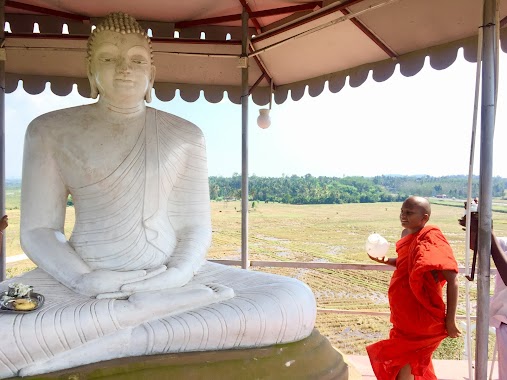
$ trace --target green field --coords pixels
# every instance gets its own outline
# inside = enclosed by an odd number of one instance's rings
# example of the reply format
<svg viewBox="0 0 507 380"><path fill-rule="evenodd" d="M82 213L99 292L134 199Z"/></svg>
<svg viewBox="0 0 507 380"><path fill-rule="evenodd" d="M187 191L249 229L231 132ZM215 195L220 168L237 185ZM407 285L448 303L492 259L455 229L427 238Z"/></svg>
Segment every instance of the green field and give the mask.
<svg viewBox="0 0 507 380"><path fill-rule="evenodd" d="M391 244L388 255L395 256L394 245L401 232L398 216L401 203L350 204L332 205L292 205L255 202L254 208L250 202L249 217L249 244L250 260L263 260L374 264L365 254L364 246L367 236L374 232L382 234ZM289 268L263 268L263 270L297 278L309 284L315 294L319 307L349 310L362 310L388 312L387 290L391 272L381 271L365 271ZM344 353L365 355L365 345L387 337L389 326L388 316L375 316L326 313L318 313L317 328L329 338L332 343ZM241 235L241 206L239 202L212 202L213 240L208 259L240 259ZM439 204L433 202L431 223L439 226L444 232L453 248L460 265L465 263L465 233L456 221L463 215L462 202L448 200ZM7 255L11 256L22 253L19 244L19 206L8 210L10 223L7 236ZM455 340L447 339L435 354L435 358L463 359L463 338ZM507 215L504 211L505 205L494 205L494 225L497 236L507 236ZM8 275L13 276L34 266L28 261L24 261L8 268ZM461 276L460 281L462 290L458 313L465 316L464 288L466 279ZM74 210L70 206L67 213L66 234L69 235L74 219ZM472 309L475 305L476 292L474 282L471 287Z"/></svg>

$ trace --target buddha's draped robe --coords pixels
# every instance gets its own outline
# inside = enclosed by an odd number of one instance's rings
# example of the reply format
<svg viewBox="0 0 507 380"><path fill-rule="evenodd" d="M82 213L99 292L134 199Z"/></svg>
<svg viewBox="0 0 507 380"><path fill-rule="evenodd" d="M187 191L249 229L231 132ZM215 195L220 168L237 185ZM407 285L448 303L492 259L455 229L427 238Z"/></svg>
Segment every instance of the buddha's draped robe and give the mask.
<svg viewBox="0 0 507 380"><path fill-rule="evenodd" d="M0 283L0 291L6 291L9 283L18 282L33 285L34 291L43 294L46 299L42 309L24 314L0 313L0 379L15 376L23 367L57 357L100 340L104 342L101 360L130 356L237 348L257 347L300 340L311 334L316 316L315 299L310 289L303 283L292 278L238 269L207 262L197 267L195 275L189 284L221 284L234 289L235 298L192 310L187 310L135 326L120 326L114 312L114 303L129 301L109 299L92 299L76 293L62 285L40 268L19 277ZM150 109L146 129L124 162L104 180L79 189L71 189L76 210L76 223L70 242L78 254L93 268L104 268L126 270L155 267L167 261L176 242L173 226L188 216L210 206L207 182L206 160L204 146L189 146L195 139L188 136L200 132L196 127L174 116L158 111L156 117L158 128L149 130L149 118L154 116L154 111ZM84 353L77 363L69 359L68 367L94 362ZM154 189L158 188L158 196L145 196L144 188Z"/></svg>
<svg viewBox="0 0 507 380"><path fill-rule="evenodd" d="M167 262L176 245L176 239L171 220L175 223L189 214L202 213L202 217L206 218L209 207L208 180L204 145L199 146L196 141L200 142L200 132L190 124L176 117L148 108L145 127L131 152L112 175L99 182L81 188L70 188L76 211L76 221L70 242L76 252L93 269L127 270L148 269L155 268ZM157 123L169 126L165 128L157 128ZM180 128L184 124L188 128Z"/></svg>
<svg viewBox="0 0 507 380"><path fill-rule="evenodd" d="M391 313L392 328L388 339L367 346L367 351L376 377L380 380L394 380L400 369L407 364L410 364L416 379L436 379L431 359L433 353L441 342L447 335L445 323L446 308L442 294L442 289L446 281L440 272L446 270L458 272L457 264L451 248L443 234L437 227L427 226L416 233L407 235L399 240L396 245L397 257L396 269L393 274L388 291Z"/></svg>

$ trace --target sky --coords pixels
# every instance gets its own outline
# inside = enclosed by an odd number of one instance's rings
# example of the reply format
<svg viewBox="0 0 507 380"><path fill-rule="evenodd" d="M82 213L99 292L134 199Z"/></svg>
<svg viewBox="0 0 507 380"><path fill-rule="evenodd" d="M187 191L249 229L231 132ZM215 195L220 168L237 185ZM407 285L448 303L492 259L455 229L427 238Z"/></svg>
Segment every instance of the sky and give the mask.
<svg viewBox="0 0 507 380"><path fill-rule="evenodd" d="M371 77L359 88L352 88L347 84L340 92L333 94L326 89L322 94L314 98L307 94L297 102L289 100L280 105L273 103L271 111L271 126L267 129L258 128L256 121L260 107L251 102L249 106L249 174L268 177L297 175L330 176L422 175L439 176L468 174L471 144L476 64L467 62L459 52L457 61L445 70L437 71L427 62L421 72L412 77L405 77L398 72L385 82L377 83ZM206 137L209 175L226 177L241 172L241 107L225 99L217 104L208 103L203 96L194 103L187 103L177 95L171 102L162 102L155 98L151 106L187 119L200 127ZM39 95L28 95L19 84L17 91L6 95L6 179L21 178L23 142L26 126L37 116L53 110L89 103L93 101L80 96L76 90L65 98L52 94L48 87ZM507 60L503 52L500 58L500 81L494 145L493 176L507 177L507 151L504 147L507 136L507 91L502 84L502 74L507 72ZM476 142L474 173L479 173L480 122Z"/></svg>

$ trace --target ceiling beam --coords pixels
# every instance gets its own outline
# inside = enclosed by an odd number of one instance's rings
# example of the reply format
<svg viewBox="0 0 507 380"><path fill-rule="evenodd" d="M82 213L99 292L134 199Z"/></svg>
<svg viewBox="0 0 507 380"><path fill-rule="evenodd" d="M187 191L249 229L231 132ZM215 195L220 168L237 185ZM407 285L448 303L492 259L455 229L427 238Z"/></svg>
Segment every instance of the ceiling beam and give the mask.
<svg viewBox="0 0 507 380"><path fill-rule="evenodd" d="M262 32L262 27L256 18L252 17L251 18L251 13L253 13L253 12L249 5L247 0L239 0L241 4L245 10L248 14L249 15L249 19L253 24L258 34Z"/></svg>
<svg viewBox="0 0 507 380"><path fill-rule="evenodd" d="M253 91L260 83L266 76L265 72L264 74L263 72L260 77L257 80L250 88L248 92L248 93L250 96ZM269 78L268 79L269 81Z"/></svg>
<svg viewBox="0 0 507 380"><path fill-rule="evenodd" d="M249 15L249 19L253 22L254 26L256 29L257 33L261 33L262 32L262 28L259 22L258 22L256 18L252 18L251 15L253 13L252 9L248 6L247 1L248 0L239 0L242 5L243 5L244 9L248 14ZM271 82L272 78L266 73L263 62L257 57L253 57L256 62L262 73L264 74L263 77L266 76ZM262 80L262 76L260 79L259 77L258 84ZM250 43L249 48L251 52L252 47Z"/></svg>
<svg viewBox="0 0 507 380"><path fill-rule="evenodd" d="M379 47L388 55L392 58L396 58L398 55L393 51L386 45L367 27L360 21L357 18L353 17L349 20ZM347 9L343 9L339 10L345 15L351 14Z"/></svg>
<svg viewBox="0 0 507 380"><path fill-rule="evenodd" d="M190 27L198 26L203 25L210 25L217 24L234 21L237 21L241 19L241 14L222 16L210 18L193 20L176 22L174 25L176 29L182 29Z"/></svg>
<svg viewBox="0 0 507 380"><path fill-rule="evenodd" d="M266 78L271 84L272 81L273 83L273 86L276 86L274 82L273 81L273 79L267 71L260 57L256 56L253 57L258 67L263 74L263 75L259 80L259 84L262 79L262 78ZM249 48L250 52L254 51L253 50L253 47L250 43ZM256 85L258 84L257 82Z"/></svg>
<svg viewBox="0 0 507 380"><path fill-rule="evenodd" d="M319 2L314 2L306 3L298 5L264 10L252 12L251 16L255 18L262 17L273 16L292 13L316 9L314 8L318 7L322 7L322 1L317 1Z"/></svg>
<svg viewBox="0 0 507 380"><path fill-rule="evenodd" d="M314 2L312 3L307 3L293 6L257 11L249 13L249 16L253 18L290 14L294 13L313 9L318 6L322 6L322 2ZM241 14L237 14L233 15L229 15L210 18L177 22L175 24L175 28L181 29L194 26L205 25L217 24L234 21L237 21L241 19Z"/></svg>
<svg viewBox="0 0 507 380"><path fill-rule="evenodd" d="M363 0L348 0L343 2L339 3L334 6L328 6L317 12L313 15L311 14L307 17L305 17L298 21L293 22L288 25L277 28L272 31L268 31L260 36L255 36L255 43L263 40L285 32L292 29L306 24L313 21L317 20L330 14L336 13L336 12L346 8L347 7L365 1Z"/></svg>
<svg viewBox="0 0 507 380"><path fill-rule="evenodd" d="M151 37L150 40L154 43L171 43L172 45L179 44L186 44L205 45L209 44L216 45L232 46L241 45L241 40L216 40L190 39L178 38L156 37ZM28 33L27 33L5 33L6 41L10 38L15 39L33 39L64 40L81 40L86 41L90 37L87 35L79 35L57 34Z"/></svg>

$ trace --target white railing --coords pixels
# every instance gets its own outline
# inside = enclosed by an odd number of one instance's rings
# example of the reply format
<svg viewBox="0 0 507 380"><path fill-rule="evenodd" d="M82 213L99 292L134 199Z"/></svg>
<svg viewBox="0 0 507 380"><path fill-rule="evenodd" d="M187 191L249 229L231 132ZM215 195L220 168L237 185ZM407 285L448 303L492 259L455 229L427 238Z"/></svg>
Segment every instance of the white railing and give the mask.
<svg viewBox="0 0 507 380"><path fill-rule="evenodd" d="M309 262L283 261L274 261L252 260L248 262L250 268L256 267L261 268L271 267L280 268L326 269L337 270L364 270L387 271L394 271L394 267L386 265L372 264L356 264ZM343 309L317 308L317 311L323 313L334 313L360 315L385 316L389 316L390 312L379 312L364 310L349 310ZM231 266L242 266L241 260L227 260L211 259L208 261ZM16 262L29 259L26 255L22 254L7 258L7 266L13 266ZM466 273L464 267L460 267L458 272L462 274ZM496 268L491 268L491 274L497 274ZM457 319L464 320L467 316L457 316ZM476 319L476 316L471 316L470 319Z"/></svg>
<svg viewBox="0 0 507 380"><path fill-rule="evenodd" d="M313 269L349 270L364 270L387 271L394 271L394 267L388 265L370 264L356 264L332 263L310 262L282 261L273 261L251 260L249 263L249 267L273 267ZM354 310L323 308L317 308L317 312L361 315L384 316L389 316L390 312L379 312L364 310ZM211 259L210 261L226 265L237 266L241 266L241 260L227 260ZM461 275L466 273L465 267L460 267L458 270ZM457 316L457 320L466 320L467 316ZM497 274L497 268L491 268L491 274ZM477 316L470 316L470 318L475 320Z"/></svg>

